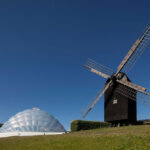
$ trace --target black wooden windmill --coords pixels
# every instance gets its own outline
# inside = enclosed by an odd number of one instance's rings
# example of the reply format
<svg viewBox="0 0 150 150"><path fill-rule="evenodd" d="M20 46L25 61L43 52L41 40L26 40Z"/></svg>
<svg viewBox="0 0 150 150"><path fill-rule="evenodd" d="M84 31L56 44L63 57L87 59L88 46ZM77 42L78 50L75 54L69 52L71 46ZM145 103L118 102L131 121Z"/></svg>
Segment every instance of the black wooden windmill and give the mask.
<svg viewBox="0 0 150 150"><path fill-rule="evenodd" d="M136 105L137 99L138 101L137 95L138 93L142 95L149 96L150 96L150 93L147 92L146 88L142 87L131 82L127 75L126 75L133 66L134 65L136 61L143 52L150 42L150 27L147 27L146 31L144 33L141 38L137 39L137 40L133 45L118 67L116 73L114 73L108 68L101 65L90 59L89 58L84 66L92 72L97 74L107 79L107 80L105 84L104 89L100 90L97 97L88 108L84 113L83 117L85 117L88 113L102 96L104 93L104 120L108 122L115 123L132 123L136 121ZM145 103L146 101L138 99L141 101L141 102Z"/></svg>

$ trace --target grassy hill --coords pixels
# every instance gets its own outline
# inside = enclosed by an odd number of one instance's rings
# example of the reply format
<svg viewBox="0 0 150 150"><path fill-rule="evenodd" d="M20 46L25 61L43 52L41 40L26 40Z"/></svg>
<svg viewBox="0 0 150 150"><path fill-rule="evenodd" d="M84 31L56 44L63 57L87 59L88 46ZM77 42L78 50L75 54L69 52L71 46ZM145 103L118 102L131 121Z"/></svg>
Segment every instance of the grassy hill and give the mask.
<svg viewBox="0 0 150 150"><path fill-rule="evenodd" d="M75 132L63 135L39 136L27 137L18 137L0 138L0 150L149 150L150 148L150 125L140 125L138 126L119 127L109 128L105 128L85 131Z"/></svg>

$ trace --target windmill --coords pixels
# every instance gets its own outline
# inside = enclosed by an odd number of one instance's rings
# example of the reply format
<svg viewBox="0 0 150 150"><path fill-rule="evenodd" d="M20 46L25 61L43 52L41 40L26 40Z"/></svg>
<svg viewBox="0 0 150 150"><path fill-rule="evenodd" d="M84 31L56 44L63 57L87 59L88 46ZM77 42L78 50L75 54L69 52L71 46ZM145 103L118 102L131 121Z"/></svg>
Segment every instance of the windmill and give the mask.
<svg viewBox="0 0 150 150"><path fill-rule="evenodd" d="M104 94L104 120L108 122L115 123L132 123L136 121L136 110L137 94L140 94L146 96L150 96L150 93L146 91L148 90L147 89L143 87L133 83L130 80L126 75L130 70L141 55L150 42L150 27L147 27L146 30L143 35L139 38L138 38L122 61L118 67L116 72L115 73L110 69L106 67L101 65L90 59L89 58L84 66L85 67L92 72L106 79L108 79L107 80L103 89L99 91L98 96L86 110L83 115L83 119L84 118ZM144 103L147 101L140 101Z"/></svg>

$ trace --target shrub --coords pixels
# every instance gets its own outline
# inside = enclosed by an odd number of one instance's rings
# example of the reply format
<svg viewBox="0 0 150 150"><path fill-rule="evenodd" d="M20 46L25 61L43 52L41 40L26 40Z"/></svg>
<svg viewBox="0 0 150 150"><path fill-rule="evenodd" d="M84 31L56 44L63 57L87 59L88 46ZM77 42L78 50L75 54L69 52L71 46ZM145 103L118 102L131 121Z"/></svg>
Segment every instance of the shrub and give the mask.
<svg viewBox="0 0 150 150"><path fill-rule="evenodd" d="M112 125L110 123L106 122L91 121L76 120L73 120L70 125L71 129L71 131L75 131L86 130L100 128L109 127Z"/></svg>

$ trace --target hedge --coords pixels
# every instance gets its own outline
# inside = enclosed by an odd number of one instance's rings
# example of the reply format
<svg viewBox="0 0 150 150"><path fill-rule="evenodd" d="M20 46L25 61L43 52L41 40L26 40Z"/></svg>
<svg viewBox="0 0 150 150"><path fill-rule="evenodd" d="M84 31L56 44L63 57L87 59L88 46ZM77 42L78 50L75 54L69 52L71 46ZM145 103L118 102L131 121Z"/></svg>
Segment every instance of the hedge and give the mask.
<svg viewBox="0 0 150 150"><path fill-rule="evenodd" d="M70 125L71 131L75 131L86 130L100 128L109 127L112 125L110 123L106 122L91 121L77 120L73 120Z"/></svg>

